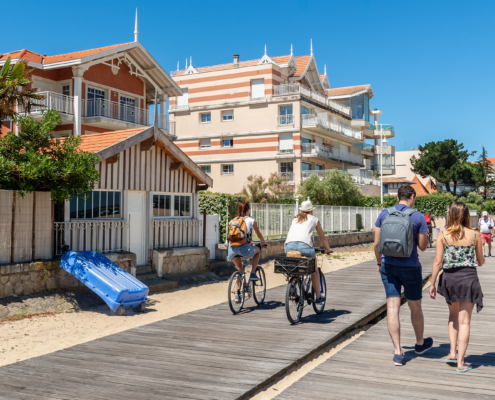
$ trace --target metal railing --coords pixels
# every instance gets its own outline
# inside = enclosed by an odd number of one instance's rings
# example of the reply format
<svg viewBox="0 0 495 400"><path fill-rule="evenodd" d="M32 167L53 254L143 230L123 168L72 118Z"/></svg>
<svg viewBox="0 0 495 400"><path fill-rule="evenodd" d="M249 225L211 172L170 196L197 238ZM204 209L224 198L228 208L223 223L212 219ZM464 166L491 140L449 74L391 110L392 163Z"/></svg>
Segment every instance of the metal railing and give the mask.
<svg viewBox="0 0 495 400"><path fill-rule="evenodd" d="M351 163L359 165L363 165L363 159L362 155L359 155L331 147L327 147L317 144L302 144L302 154L309 156L314 156L337 160Z"/></svg>
<svg viewBox="0 0 495 400"><path fill-rule="evenodd" d="M317 92L303 85L299 84L283 84L279 85L274 85L274 92L273 96L282 96L296 94L300 94L304 96L312 99L320 104L349 116L351 115L351 108L342 104L337 101L331 99L324 93Z"/></svg>
<svg viewBox="0 0 495 400"><path fill-rule="evenodd" d="M333 122L329 119L327 114L321 114L317 115L313 114L303 114L302 117L302 126L304 127L315 126L328 131L343 135L356 140L362 140L362 132L353 128L342 123L338 124L338 123Z"/></svg>
<svg viewBox="0 0 495 400"><path fill-rule="evenodd" d="M283 178L287 179L288 182L294 182L294 173L292 172L278 172L278 176L279 176Z"/></svg>
<svg viewBox="0 0 495 400"><path fill-rule="evenodd" d="M374 152L375 148L375 146L370 144L364 143L358 143L353 145L355 146L353 147L359 148L364 151Z"/></svg>
<svg viewBox="0 0 495 400"><path fill-rule="evenodd" d="M366 185L381 186L381 183L379 179L372 177L364 176L360 174L356 174L352 173L352 169L345 171L351 174L356 184L361 185ZM301 178L303 181L313 174L314 174L320 177L324 177L327 172L331 171L331 169L324 170L306 170L301 172Z"/></svg>
<svg viewBox="0 0 495 400"><path fill-rule="evenodd" d="M294 148L292 147L288 148L282 147L280 145L278 146L277 147L277 153L280 154L294 154Z"/></svg>
<svg viewBox="0 0 495 400"><path fill-rule="evenodd" d="M368 129L372 131L375 130L379 130L377 131L383 130L394 131L394 127L392 125L388 124L376 124L378 125L371 124L369 128Z"/></svg>
<svg viewBox="0 0 495 400"><path fill-rule="evenodd" d="M31 101L35 104L31 108L31 114L39 113L42 110L49 110L49 109L58 111L63 114L67 114L72 115L74 114L74 106L73 108L74 98L71 96L67 96L59 93L48 91L38 92L36 94L44 96L42 99ZM22 105L19 108L19 112L22 113L26 111Z"/></svg>
<svg viewBox="0 0 495 400"><path fill-rule="evenodd" d="M55 236L55 251L56 255L61 255L64 243L68 245L72 251L96 251L102 253L125 251L129 251L129 222L124 220L116 221L86 221L54 222Z"/></svg>
<svg viewBox="0 0 495 400"><path fill-rule="evenodd" d="M277 118L277 122L279 126L289 125L293 125L294 121L293 116L292 114L289 114L285 115L278 115Z"/></svg>
<svg viewBox="0 0 495 400"><path fill-rule="evenodd" d="M148 126L152 126L154 122L154 111L149 110L103 99L85 99L80 101L82 102L82 117L103 117L111 119L123 121L139 125ZM159 129L168 130L168 126L167 115L159 113L158 118Z"/></svg>
<svg viewBox="0 0 495 400"><path fill-rule="evenodd" d="M331 233L355 231L362 229L369 230L373 230L375 225L376 220L383 209L382 208L333 206L316 206L313 214L319 221L325 233ZM298 211L296 205L285 205L261 204L251 204L251 215L257 222L259 228L266 239L270 239L286 237L292 223L294 217ZM361 226L357 226L360 219ZM254 241L259 238L253 237Z"/></svg>
<svg viewBox="0 0 495 400"><path fill-rule="evenodd" d="M154 228L153 245L153 249L162 248L167 248L193 246L199 246L200 242L200 234L204 221L192 219L165 219L161 220L155 219L153 224Z"/></svg>

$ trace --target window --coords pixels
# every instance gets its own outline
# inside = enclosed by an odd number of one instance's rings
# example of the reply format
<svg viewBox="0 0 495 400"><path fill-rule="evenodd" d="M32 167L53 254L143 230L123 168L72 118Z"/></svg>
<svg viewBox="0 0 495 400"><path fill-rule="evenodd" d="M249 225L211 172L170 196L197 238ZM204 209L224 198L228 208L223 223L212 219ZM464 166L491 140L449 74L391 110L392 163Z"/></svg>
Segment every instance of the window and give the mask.
<svg viewBox="0 0 495 400"><path fill-rule="evenodd" d="M188 89L186 88L181 88L183 95L177 97L177 107L187 107L188 105Z"/></svg>
<svg viewBox="0 0 495 400"><path fill-rule="evenodd" d="M172 206L171 199L171 195L153 195L153 213L154 217L170 217L171 215L171 204Z"/></svg>
<svg viewBox="0 0 495 400"><path fill-rule="evenodd" d="M308 107L302 106L301 107L301 115L311 114L310 113L310 109Z"/></svg>
<svg viewBox="0 0 495 400"><path fill-rule="evenodd" d="M279 107L279 125L289 125L293 124L293 109L292 104L288 104L290 105L283 105Z"/></svg>
<svg viewBox="0 0 495 400"><path fill-rule="evenodd" d="M130 122L138 122L136 113L135 103L136 103L135 99L122 96L120 96L120 118L118 119Z"/></svg>
<svg viewBox="0 0 495 400"><path fill-rule="evenodd" d="M265 90L264 79L257 79L251 81L251 99L260 99L265 98Z"/></svg>
<svg viewBox="0 0 495 400"><path fill-rule="evenodd" d="M302 162L302 171L308 171L312 170L312 164L310 163Z"/></svg>
<svg viewBox="0 0 495 400"><path fill-rule="evenodd" d="M307 137L303 137L302 136L301 141L303 145L306 144L306 145L308 144L312 144L312 139L306 138Z"/></svg>
<svg viewBox="0 0 495 400"><path fill-rule="evenodd" d="M153 213L154 217L191 217L191 196L189 195L156 194L153 194Z"/></svg>
<svg viewBox="0 0 495 400"><path fill-rule="evenodd" d="M200 139L200 148L203 149L210 148L211 146L211 139Z"/></svg>
<svg viewBox="0 0 495 400"><path fill-rule="evenodd" d="M87 111L87 116L105 116L110 112L109 107L106 107L105 100L105 93L103 90L92 88L88 88L87 98L86 103L87 108L86 113Z"/></svg>
<svg viewBox="0 0 495 400"><path fill-rule="evenodd" d="M233 139L225 139L223 140L222 141L222 147L233 147Z"/></svg>
<svg viewBox="0 0 495 400"><path fill-rule="evenodd" d="M283 173L292 173L293 171L293 162L283 162L281 163L280 164L280 172Z"/></svg>
<svg viewBox="0 0 495 400"><path fill-rule="evenodd" d="M228 164L230 165L222 165L222 175L233 175L233 164Z"/></svg>
<svg viewBox="0 0 495 400"><path fill-rule="evenodd" d="M293 134L291 133L281 133L279 136L279 154L292 154L294 149L293 142Z"/></svg>
<svg viewBox="0 0 495 400"><path fill-rule="evenodd" d="M204 166L200 166L200 167L206 174L211 175L211 165L202 165Z"/></svg>
<svg viewBox="0 0 495 400"><path fill-rule="evenodd" d="M121 192L117 191L93 191L77 196L72 196L70 200L70 218L73 219L120 218L121 200Z"/></svg>
<svg viewBox="0 0 495 400"><path fill-rule="evenodd" d="M70 96L71 91L70 88L70 84L67 84L62 86L62 94L66 96Z"/></svg>
<svg viewBox="0 0 495 400"><path fill-rule="evenodd" d="M233 121L233 110L228 110L226 111L222 111L222 121L227 122L229 121Z"/></svg>
<svg viewBox="0 0 495 400"><path fill-rule="evenodd" d="M211 122L211 113L202 113L201 115L200 113L201 119L201 123L207 123Z"/></svg>
<svg viewBox="0 0 495 400"><path fill-rule="evenodd" d="M315 166L315 170L317 171L321 171L324 170L324 166L319 164L316 164Z"/></svg>

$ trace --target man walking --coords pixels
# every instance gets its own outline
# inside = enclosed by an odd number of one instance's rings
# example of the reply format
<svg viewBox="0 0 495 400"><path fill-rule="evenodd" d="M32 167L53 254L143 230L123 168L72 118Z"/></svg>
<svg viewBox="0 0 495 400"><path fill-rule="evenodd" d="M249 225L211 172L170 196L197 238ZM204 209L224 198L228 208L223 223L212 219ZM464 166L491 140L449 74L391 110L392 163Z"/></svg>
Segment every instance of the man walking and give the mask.
<svg viewBox="0 0 495 400"><path fill-rule="evenodd" d="M492 235L494 233L495 227L493 221L488 215L488 211L482 211L482 217L478 222L481 237L483 246L483 253L486 254L485 249L485 244L488 244L488 257L491 257Z"/></svg>
<svg viewBox="0 0 495 400"><path fill-rule="evenodd" d="M403 217L411 219L413 235L412 251L409 257L396 257L383 255L379 253L380 231L385 218L389 216L389 211L384 209L376 221L375 240L375 253L379 271L385 289L387 300L387 322L389 331L394 347L394 354L393 361L395 365L400 366L404 365L404 355L402 351L400 340L400 328L399 313L401 302L401 291L404 286L404 294L411 311L411 320L416 337L415 354L422 354L431 349L434 341L430 338L424 338L424 319L421 304L423 284L421 264L419 260L417 246L424 252L428 246L427 237L428 228L424 215L418 212L406 211L414 207L416 194L415 190L410 186L402 186L398 191L399 204L395 206L395 210L411 215Z"/></svg>

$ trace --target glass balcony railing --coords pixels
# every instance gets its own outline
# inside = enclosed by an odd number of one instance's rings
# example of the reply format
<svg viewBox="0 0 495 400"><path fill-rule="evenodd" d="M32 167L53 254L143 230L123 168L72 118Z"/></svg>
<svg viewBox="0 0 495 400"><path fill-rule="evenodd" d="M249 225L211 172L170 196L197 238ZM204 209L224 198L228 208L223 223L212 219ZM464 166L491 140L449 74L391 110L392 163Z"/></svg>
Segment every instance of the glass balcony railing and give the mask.
<svg viewBox="0 0 495 400"><path fill-rule="evenodd" d="M388 124L381 124L375 125L373 124L367 129L372 130L383 130L394 131L394 127L392 125Z"/></svg>
<svg viewBox="0 0 495 400"><path fill-rule="evenodd" d="M370 144L364 143L356 143L358 144L354 144L354 147L360 148L360 149L365 151L374 152L375 146Z"/></svg>

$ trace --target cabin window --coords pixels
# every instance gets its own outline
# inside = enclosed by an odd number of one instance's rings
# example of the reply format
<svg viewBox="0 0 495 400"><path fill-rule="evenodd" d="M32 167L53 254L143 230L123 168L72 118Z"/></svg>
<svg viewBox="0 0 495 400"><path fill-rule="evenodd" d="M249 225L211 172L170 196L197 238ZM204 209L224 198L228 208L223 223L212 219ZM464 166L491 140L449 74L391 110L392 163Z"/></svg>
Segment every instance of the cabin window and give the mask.
<svg viewBox="0 0 495 400"><path fill-rule="evenodd" d="M158 194L153 194L153 214L155 218L166 217L191 217L191 204L192 200L190 195Z"/></svg>
<svg viewBox="0 0 495 400"><path fill-rule="evenodd" d="M70 200L70 219L90 219L113 218L120 218L121 208L122 196L120 191L94 191L76 196L72 196Z"/></svg>
<svg viewBox="0 0 495 400"><path fill-rule="evenodd" d="M172 212L171 203L171 195L154 195L153 198L153 213L154 217L170 217Z"/></svg>

